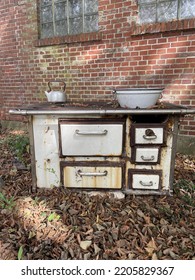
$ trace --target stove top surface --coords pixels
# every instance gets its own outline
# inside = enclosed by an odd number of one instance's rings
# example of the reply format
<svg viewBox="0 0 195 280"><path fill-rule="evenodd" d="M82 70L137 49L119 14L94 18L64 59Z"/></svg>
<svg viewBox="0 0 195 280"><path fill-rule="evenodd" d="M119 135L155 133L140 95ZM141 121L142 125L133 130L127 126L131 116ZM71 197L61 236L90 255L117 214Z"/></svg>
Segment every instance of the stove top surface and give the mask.
<svg viewBox="0 0 195 280"><path fill-rule="evenodd" d="M149 110L162 109L174 109L185 108L187 107L180 106L170 103L165 103L161 102L151 107L147 108L133 108L135 109L128 108L124 108L120 107L118 103L112 102L107 102L97 103L99 102L94 103L90 102L86 103L72 102L59 102L55 103L49 102L46 102L42 103L38 103L26 106L26 107L21 108L19 109L34 110L67 110L71 109L78 110L96 110L103 109L110 110L114 109L119 110L129 110L127 109L134 110L146 110L151 109Z"/></svg>
<svg viewBox="0 0 195 280"><path fill-rule="evenodd" d="M46 114L53 115L57 114L58 115L62 114L65 115L108 115L115 114L113 115L128 114L177 114L181 115L190 114L195 114L195 109L188 108L183 106L176 105L176 104L160 102L153 106L148 108L123 108L119 106L118 102L90 102L86 103L76 102L54 103L46 102L42 102L44 103L40 103L29 105L12 110L8 111L12 114L25 115L33 115L37 114L41 115Z"/></svg>

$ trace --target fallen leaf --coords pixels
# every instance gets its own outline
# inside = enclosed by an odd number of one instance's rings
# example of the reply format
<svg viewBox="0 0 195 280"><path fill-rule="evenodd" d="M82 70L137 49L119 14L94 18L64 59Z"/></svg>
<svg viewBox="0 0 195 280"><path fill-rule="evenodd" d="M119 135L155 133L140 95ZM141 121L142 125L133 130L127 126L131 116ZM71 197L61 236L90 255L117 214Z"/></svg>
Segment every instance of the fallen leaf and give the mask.
<svg viewBox="0 0 195 280"><path fill-rule="evenodd" d="M92 241L86 240L87 241L82 241L80 242L80 246L83 250L87 250L90 246L92 243Z"/></svg>
<svg viewBox="0 0 195 280"><path fill-rule="evenodd" d="M101 250L94 242L94 252L96 256Z"/></svg>
<svg viewBox="0 0 195 280"><path fill-rule="evenodd" d="M155 252L154 254L153 252L152 256L152 260L158 260L158 258Z"/></svg>
<svg viewBox="0 0 195 280"><path fill-rule="evenodd" d="M152 256L154 251L157 249L154 239L152 238L150 242L148 244L147 242L147 247L145 247L145 250L148 252L149 256Z"/></svg>

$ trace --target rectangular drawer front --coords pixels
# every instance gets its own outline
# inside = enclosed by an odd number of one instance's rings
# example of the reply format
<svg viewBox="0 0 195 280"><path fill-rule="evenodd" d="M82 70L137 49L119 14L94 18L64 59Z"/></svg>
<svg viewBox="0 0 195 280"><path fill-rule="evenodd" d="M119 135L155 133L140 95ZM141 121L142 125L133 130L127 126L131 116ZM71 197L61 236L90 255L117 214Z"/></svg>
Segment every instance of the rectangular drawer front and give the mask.
<svg viewBox="0 0 195 280"><path fill-rule="evenodd" d="M120 189L122 186L122 167L110 167L106 166L106 167L102 166L98 167L92 166L65 166L63 169L63 183L65 187L70 188L79 188L106 189Z"/></svg>
<svg viewBox="0 0 195 280"><path fill-rule="evenodd" d="M135 128L135 144L163 144L163 129L162 127L156 128L150 127L152 128Z"/></svg>
<svg viewBox="0 0 195 280"><path fill-rule="evenodd" d="M157 163L159 160L159 148L143 148L139 147L138 149L136 146L135 151L135 157L134 161L137 163L148 163L152 164L153 163Z"/></svg>
<svg viewBox="0 0 195 280"><path fill-rule="evenodd" d="M160 176L157 174L136 174L136 173L132 175L132 188L135 189L150 189L154 190L159 189L160 181Z"/></svg>
<svg viewBox="0 0 195 280"><path fill-rule="evenodd" d="M118 156L122 154L123 129L123 124L60 124L61 142L62 155L67 156L111 156Z"/></svg>

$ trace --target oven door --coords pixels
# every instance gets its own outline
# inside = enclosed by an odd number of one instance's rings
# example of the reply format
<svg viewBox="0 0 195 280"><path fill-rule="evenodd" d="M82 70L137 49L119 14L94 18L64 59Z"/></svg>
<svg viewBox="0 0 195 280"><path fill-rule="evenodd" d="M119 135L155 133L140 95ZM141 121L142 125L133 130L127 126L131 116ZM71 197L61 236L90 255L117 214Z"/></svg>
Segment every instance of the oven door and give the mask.
<svg viewBox="0 0 195 280"><path fill-rule="evenodd" d="M81 121L73 122L60 121L59 125L60 129L60 138L61 156L119 156L122 154L123 140L123 127L124 123L108 123L105 121L99 122L95 121L86 123Z"/></svg>
<svg viewBox="0 0 195 280"><path fill-rule="evenodd" d="M90 165L83 162L61 162L61 177L62 185L67 188L91 189L121 189L123 185L124 169L121 164L112 163L108 164L97 162L90 162Z"/></svg>

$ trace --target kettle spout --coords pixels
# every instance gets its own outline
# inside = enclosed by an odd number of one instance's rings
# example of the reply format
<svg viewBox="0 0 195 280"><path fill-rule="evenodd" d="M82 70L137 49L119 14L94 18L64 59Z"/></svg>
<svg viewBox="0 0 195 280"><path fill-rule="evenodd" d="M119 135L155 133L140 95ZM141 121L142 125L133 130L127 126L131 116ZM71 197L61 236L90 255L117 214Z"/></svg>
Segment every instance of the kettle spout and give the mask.
<svg viewBox="0 0 195 280"><path fill-rule="evenodd" d="M49 92L45 91L46 98L47 97L49 96Z"/></svg>

